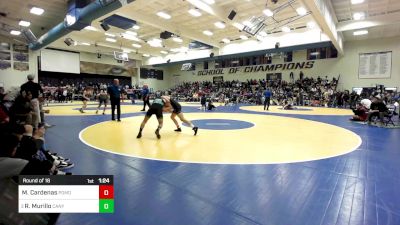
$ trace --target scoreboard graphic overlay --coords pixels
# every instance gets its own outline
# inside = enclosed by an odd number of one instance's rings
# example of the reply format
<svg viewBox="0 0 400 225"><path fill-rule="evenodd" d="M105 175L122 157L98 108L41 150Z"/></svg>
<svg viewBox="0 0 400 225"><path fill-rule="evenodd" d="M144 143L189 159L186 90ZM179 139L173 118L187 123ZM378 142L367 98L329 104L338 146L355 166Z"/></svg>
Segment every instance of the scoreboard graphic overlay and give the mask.
<svg viewBox="0 0 400 225"><path fill-rule="evenodd" d="M18 209L19 213L114 213L114 187L112 175L88 175L54 176L29 175L25 176L19 176L18 195Z"/></svg>

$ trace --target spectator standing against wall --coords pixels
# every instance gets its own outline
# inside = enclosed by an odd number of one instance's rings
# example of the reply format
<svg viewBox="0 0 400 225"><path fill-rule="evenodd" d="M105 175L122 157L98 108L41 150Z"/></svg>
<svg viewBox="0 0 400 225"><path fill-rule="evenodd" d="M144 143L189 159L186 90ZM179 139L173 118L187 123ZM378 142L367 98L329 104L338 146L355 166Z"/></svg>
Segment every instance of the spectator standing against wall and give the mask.
<svg viewBox="0 0 400 225"><path fill-rule="evenodd" d="M21 93L23 92L28 93L29 91L32 95L32 97L31 102L33 110L32 125L36 128L37 128L39 123L41 123L40 110L39 102L38 97L44 92L39 84L34 82L34 76L32 75L28 75L27 77L28 81L22 85L21 86Z"/></svg>

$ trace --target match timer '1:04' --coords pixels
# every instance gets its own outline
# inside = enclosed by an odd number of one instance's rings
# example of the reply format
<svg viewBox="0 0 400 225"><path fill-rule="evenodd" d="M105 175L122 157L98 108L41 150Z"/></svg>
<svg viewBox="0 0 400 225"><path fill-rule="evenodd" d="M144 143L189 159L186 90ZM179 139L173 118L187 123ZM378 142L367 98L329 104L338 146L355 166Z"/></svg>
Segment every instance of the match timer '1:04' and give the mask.
<svg viewBox="0 0 400 225"><path fill-rule="evenodd" d="M110 179L108 178L98 178L98 182L101 184L109 184L110 183Z"/></svg>
<svg viewBox="0 0 400 225"><path fill-rule="evenodd" d="M22 213L114 213L114 184L112 175L84 175L62 176L55 176L27 175L25 176L19 176L19 184L18 188L19 198L19 212Z"/></svg>

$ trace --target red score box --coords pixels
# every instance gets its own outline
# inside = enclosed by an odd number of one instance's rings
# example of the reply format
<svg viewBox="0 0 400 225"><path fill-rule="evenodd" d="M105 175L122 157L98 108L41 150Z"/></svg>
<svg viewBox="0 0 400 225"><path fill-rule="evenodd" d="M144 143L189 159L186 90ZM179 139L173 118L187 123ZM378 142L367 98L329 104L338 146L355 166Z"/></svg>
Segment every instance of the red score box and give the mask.
<svg viewBox="0 0 400 225"><path fill-rule="evenodd" d="M99 188L99 199L113 199L114 197L114 189L112 185L100 185Z"/></svg>

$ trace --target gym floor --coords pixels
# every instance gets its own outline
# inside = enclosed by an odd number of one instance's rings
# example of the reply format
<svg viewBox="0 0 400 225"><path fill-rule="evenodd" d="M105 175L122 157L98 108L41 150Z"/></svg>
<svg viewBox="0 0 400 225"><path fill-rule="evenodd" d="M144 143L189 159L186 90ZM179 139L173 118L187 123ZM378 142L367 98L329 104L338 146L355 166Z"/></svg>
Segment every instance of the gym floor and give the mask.
<svg viewBox="0 0 400 225"><path fill-rule="evenodd" d="M186 225L209 224L227 225L244 224L299 225L328 224L352 225L400 224L400 150L400 130L381 128L350 122L351 110L300 107L290 112L273 106L268 112L262 110L262 106L220 106L213 112L200 112L198 104L185 103L183 109L186 117L200 127L198 136L194 136L190 128L182 125L183 133L174 133L175 128L168 114L164 115L164 126L161 132L162 138L158 141L154 134L157 122L155 118L151 118L140 140L135 138L144 113L140 111L141 105L124 104L122 108L122 122L111 122L108 109L107 115L95 114L95 103L89 105L86 114L79 114L80 103L53 104L48 107L50 114L46 116L46 121L55 126L47 130L47 148L71 159L76 165L69 171L75 174L91 174L114 175L115 201L115 214L62 214L57 223L61 225L72 224Z"/></svg>

